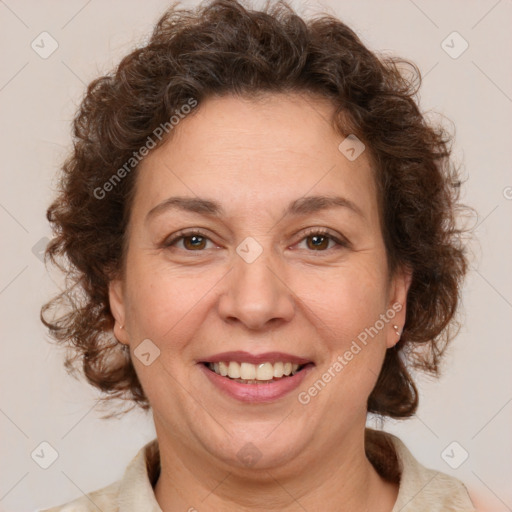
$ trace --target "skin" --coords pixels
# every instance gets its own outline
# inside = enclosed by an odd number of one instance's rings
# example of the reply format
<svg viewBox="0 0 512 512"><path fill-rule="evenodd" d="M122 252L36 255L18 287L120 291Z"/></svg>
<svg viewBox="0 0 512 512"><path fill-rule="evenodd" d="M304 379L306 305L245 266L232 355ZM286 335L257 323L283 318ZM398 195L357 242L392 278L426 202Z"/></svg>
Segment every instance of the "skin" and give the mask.
<svg viewBox="0 0 512 512"><path fill-rule="evenodd" d="M348 349L354 339L396 303L405 304L411 275L401 270L390 276L380 227L376 188L367 151L351 163L337 148L343 139L326 120L331 118L332 106L325 100L308 96L275 94L258 101L230 97L208 99L174 129L172 139L150 153L140 165L130 222L124 277L110 283L110 304L116 320L114 331L118 341L129 345L136 370L152 408L161 456L162 471L154 492L162 510L237 511L391 511L399 488L382 479L364 455L364 435L367 399L374 386L387 349L399 341L393 325L401 330L405 320L405 307L306 405L299 403L297 393L308 389ZM307 358L316 364L298 389L272 403L242 403L218 391L199 369L198 362L219 352L242 350L255 354L276 350ZM147 212L171 196L200 197L218 201L226 211L220 218L175 209L165 211L146 220ZM284 209L295 199L314 195L340 195L354 203L362 214L343 206L297 216L283 216ZM149 367L144 365L132 353L143 339L151 339L161 353ZM250 265L236 253L237 246L249 235L262 247L262 254ZM163 242L182 229L202 228L207 238L192 244L190 238L163 248ZM335 238L347 238L348 246L339 246L328 238L317 247L304 231L309 228L326 228ZM262 455L255 465L249 468L236 454L250 441Z"/></svg>

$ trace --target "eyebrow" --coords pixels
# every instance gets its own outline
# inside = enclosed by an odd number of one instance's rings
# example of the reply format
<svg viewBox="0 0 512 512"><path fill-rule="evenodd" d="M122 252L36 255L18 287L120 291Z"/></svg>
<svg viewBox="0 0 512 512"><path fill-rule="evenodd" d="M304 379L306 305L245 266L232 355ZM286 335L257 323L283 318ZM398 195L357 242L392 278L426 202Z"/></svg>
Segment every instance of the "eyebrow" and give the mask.
<svg viewBox="0 0 512 512"><path fill-rule="evenodd" d="M346 208L365 219L365 217L362 211L356 204L349 200L340 196L309 196L299 198L291 202L282 214L282 217L306 215L333 208ZM225 211L221 205L215 201L203 198L195 197L174 196L163 201L151 209L146 216L146 222L152 218L168 210L178 210L210 216L217 217L221 217L225 215Z"/></svg>

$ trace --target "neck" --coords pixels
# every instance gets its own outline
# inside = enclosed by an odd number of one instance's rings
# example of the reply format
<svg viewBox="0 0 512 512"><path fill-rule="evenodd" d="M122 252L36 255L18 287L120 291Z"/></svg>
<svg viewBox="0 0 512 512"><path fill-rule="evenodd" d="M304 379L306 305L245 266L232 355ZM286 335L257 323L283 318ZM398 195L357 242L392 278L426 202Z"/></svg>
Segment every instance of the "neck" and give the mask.
<svg viewBox="0 0 512 512"><path fill-rule="evenodd" d="M262 511L269 512L275 511L290 512L321 509L325 511L342 512L354 511L391 512L397 497L398 485L384 481L366 457L364 446L364 430L356 435L348 436L334 449L331 445L322 451L305 450L305 456L271 469L242 469L229 467L212 459L211 455L187 449L184 443L166 437L165 432L159 432L157 428L160 449L161 473L155 488L155 496L163 512L182 510L209 512L221 510L228 512Z"/></svg>

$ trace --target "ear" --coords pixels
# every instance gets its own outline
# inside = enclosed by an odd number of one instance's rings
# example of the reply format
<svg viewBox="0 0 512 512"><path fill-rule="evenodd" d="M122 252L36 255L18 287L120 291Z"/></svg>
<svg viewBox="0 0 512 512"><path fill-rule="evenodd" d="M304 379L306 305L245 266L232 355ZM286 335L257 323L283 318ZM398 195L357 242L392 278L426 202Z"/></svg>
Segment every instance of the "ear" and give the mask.
<svg viewBox="0 0 512 512"><path fill-rule="evenodd" d="M393 347L400 339L406 319L406 311L407 297L412 278L412 270L407 267L402 267L396 271L391 280L390 287L388 310L386 312L386 317L390 320L387 324L387 331L386 342L387 348Z"/></svg>
<svg viewBox="0 0 512 512"><path fill-rule="evenodd" d="M123 282L120 280L112 280L109 284L109 298L110 308L115 320L114 329L114 334L117 340L121 343L128 345L129 343L126 327L126 321L123 287Z"/></svg>

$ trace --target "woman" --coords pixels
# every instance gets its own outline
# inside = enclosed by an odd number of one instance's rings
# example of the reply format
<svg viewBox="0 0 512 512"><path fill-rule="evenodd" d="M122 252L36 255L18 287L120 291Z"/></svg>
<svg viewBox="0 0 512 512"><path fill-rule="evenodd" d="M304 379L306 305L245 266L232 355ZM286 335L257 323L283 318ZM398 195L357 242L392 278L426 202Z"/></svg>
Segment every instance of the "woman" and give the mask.
<svg viewBox="0 0 512 512"><path fill-rule="evenodd" d="M415 86L401 75L399 61L377 59L342 21L326 16L306 23L283 2L261 12L249 10L232 0L216 0L191 11L171 9L160 19L148 44L125 57L115 72L92 82L75 120L75 148L63 168L62 191L47 213L57 232L47 251L52 260L65 257L72 287L43 308L43 320L58 341L71 344L86 378L112 398L128 398L153 414L157 437L133 459L122 480L54 510L152 511L311 510L396 512L400 510L474 511L465 486L453 477L421 467L398 437L365 427L368 412L399 419L414 415L419 400L408 366L434 373L448 341L466 263L454 217L457 200L457 176L451 165L447 135L426 123L414 100ZM49 315L63 298L72 306L61 316Z"/></svg>

